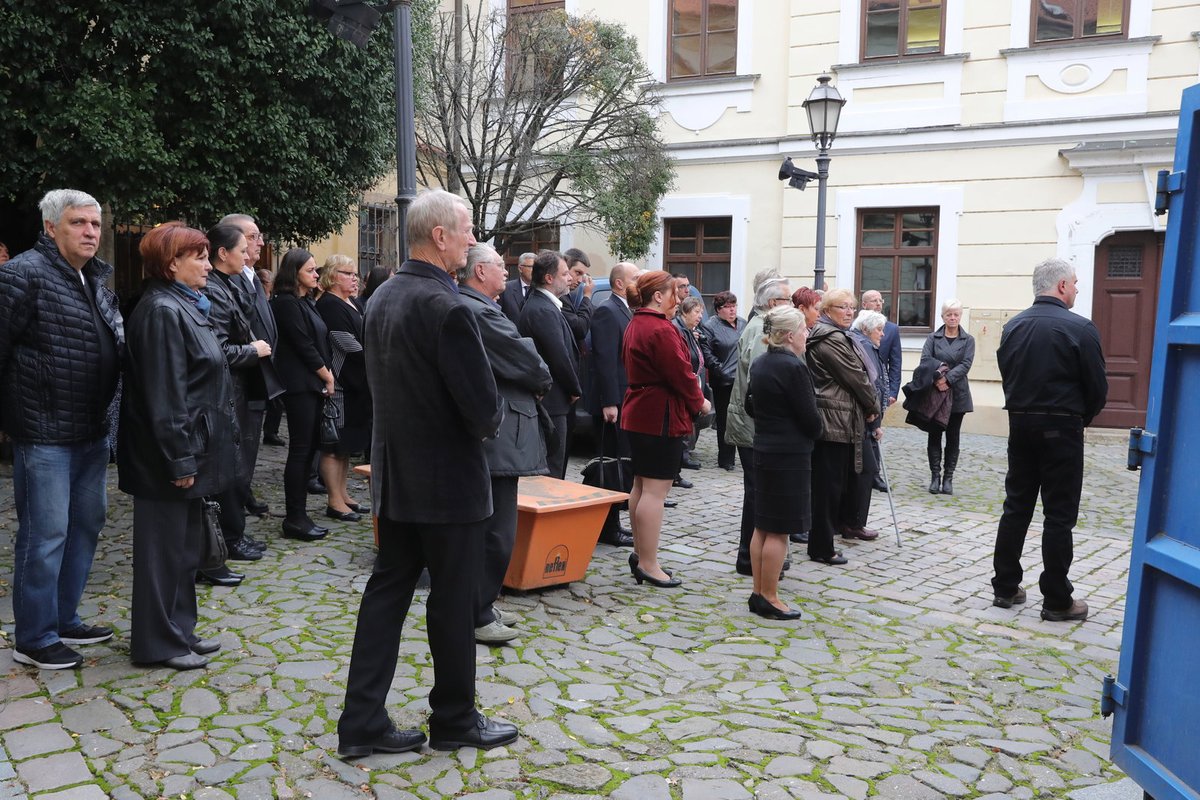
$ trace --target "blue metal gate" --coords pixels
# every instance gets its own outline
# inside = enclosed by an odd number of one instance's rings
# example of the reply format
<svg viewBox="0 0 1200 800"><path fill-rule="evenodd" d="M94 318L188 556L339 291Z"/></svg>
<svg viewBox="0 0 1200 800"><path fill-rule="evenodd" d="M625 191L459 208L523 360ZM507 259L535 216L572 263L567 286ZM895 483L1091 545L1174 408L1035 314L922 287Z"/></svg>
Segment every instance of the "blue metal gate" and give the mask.
<svg viewBox="0 0 1200 800"><path fill-rule="evenodd" d="M1102 711L1115 714L1111 750L1113 760L1155 800L1200 799L1200 691L1193 682L1200 673L1200 469L1194 457L1200 455L1200 99L1200 97L1200 84L1184 91L1173 172L1159 174L1158 211L1169 210L1155 338L1146 429L1130 432L1130 468L1143 467L1138 499L1120 663L1116 680L1106 679Z"/></svg>

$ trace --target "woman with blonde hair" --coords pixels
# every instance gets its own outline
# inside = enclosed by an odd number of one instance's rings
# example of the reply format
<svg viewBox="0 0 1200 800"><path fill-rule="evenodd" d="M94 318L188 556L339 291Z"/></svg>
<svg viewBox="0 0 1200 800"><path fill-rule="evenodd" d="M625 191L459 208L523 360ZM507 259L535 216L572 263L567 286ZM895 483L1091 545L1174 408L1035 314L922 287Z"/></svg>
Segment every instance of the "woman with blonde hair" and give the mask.
<svg viewBox="0 0 1200 800"><path fill-rule="evenodd" d="M815 445L812 458L813 484L813 522L808 545L809 560L835 565L847 563L847 559L833 545L845 493L851 491L854 477L863 472L863 447L866 424L875 420L880 413L880 402L862 361L848 334L857 309L854 296L848 289L836 288L825 293L821 302L821 314L809 334L806 359L812 377L825 432ZM871 539L876 537L864 529L853 538Z"/></svg>
<svg viewBox="0 0 1200 800"><path fill-rule="evenodd" d="M809 371L804 362L807 333L803 315L797 308L781 307L770 310L764 317L763 330L767 352L751 363L747 407L755 422L753 454L755 475L754 530L749 548L754 588L749 600L749 610L768 619L793 620L801 615L779 600L777 590L781 569L787 553L789 533L811 528L811 459L814 443L824 432Z"/></svg>
<svg viewBox="0 0 1200 800"><path fill-rule="evenodd" d="M319 286L324 290L315 305L329 332L332 367L336 382L334 398L341 411L338 443L322 447L319 469L328 494L326 516L341 521L359 521L361 512L370 510L351 499L346 488L350 455L369 449L372 411L362 346L363 311L357 299L359 291L359 275L352 259L345 255L335 254L327 258L321 270Z"/></svg>
<svg viewBox="0 0 1200 800"><path fill-rule="evenodd" d="M973 403L967 375L972 365L975 352L974 338L961 328L962 304L956 298L942 303L941 312L943 326L929 335L922 349L922 359L931 358L947 365L947 373L935 382L935 390L942 392L952 391L951 415L945 432L945 456L943 473L942 434L939 430L928 432L927 453L931 474L931 482L928 491L933 494L953 495L953 477L958 463L961 427L965 413L973 412Z"/></svg>

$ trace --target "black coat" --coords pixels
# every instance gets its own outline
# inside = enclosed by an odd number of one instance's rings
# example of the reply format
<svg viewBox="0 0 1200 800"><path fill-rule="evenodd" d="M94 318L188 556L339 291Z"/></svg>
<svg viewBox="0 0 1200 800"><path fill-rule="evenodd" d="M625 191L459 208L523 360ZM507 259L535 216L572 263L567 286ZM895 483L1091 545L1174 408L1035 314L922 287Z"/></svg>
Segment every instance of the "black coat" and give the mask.
<svg viewBox="0 0 1200 800"><path fill-rule="evenodd" d="M973 363L975 352L975 345L973 337L960 327L958 336L954 338L946 338L944 325L928 336L922 351L922 359L929 357L946 364L947 370L945 377L949 385L952 396L952 413L968 413L973 411L973 404L968 377L968 373Z"/></svg>
<svg viewBox="0 0 1200 800"><path fill-rule="evenodd" d="M701 348L704 355L711 386L732 386L736 380L739 355L739 342L741 334L747 324L745 320L739 317L735 318L735 324L731 325L716 314L704 320L700 326L702 335Z"/></svg>
<svg viewBox="0 0 1200 800"><path fill-rule="evenodd" d="M221 282L236 303L250 330L250 338L246 341L263 340L272 348L272 355L257 360L255 369L246 374L248 399L253 403L277 397L284 392L284 387L274 364L274 352L278 345L278 331L270 305L256 277L252 284L244 274L230 276L215 270L209 276L210 289L216 280Z"/></svg>
<svg viewBox="0 0 1200 800"><path fill-rule="evenodd" d="M147 287L128 324L128 349L121 410L121 434L118 441L119 486L122 491L140 497L159 500L182 500L215 494L244 479L231 373L211 322L190 301L165 282L155 280ZM171 481L194 475L195 483L188 489L176 488Z"/></svg>
<svg viewBox="0 0 1200 800"><path fill-rule="evenodd" d="M232 373L236 399L240 406L252 399L265 400L259 366L259 357L255 348L250 343L255 339L245 312L223 277L228 278L214 269L210 274L205 292L212 303L208 317Z"/></svg>
<svg viewBox="0 0 1200 800"><path fill-rule="evenodd" d="M471 287L460 287L460 293L474 314L499 392L505 404L505 414L497 436L484 442L491 475L498 477L511 477L548 474L545 445L540 428L536 398L548 390L552 382L549 370L530 339L521 337L516 327L502 312L496 303Z"/></svg>
<svg viewBox="0 0 1200 800"><path fill-rule="evenodd" d="M590 334L591 348L592 390L590 399L593 413L599 414L604 407L621 406L628 386L622 354L622 343L625 330L633 316L632 309L614 295L594 309Z"/></svg>
<svg viewBox="0 0 1200 800"><path fill-rule="evenodd" d="M97 330L91 304L78 273L63 259L52 239L43 232L34 248L18 255L0 267L0 428L17 441L54 444L94 441L109 434L108 409L113 400L124 346L124 327L115 294L104 284L113 268L95 257L82 270L107 331ZM116 356L108 386L101 387L101 335L109 337Z"/></svg>
<svg viewBox="0 0 1200 800"><path fill-rule="evenodd" d="M754 450L764 452L811 453L816 440L821 439L824 433L822 417L817 407L816 396L807 366L792 352L779 348L772 348L751 363L747 409L755 421Z"/></svg>
<svg viewBox="0 0 1200 800"><path fill-rule="evenodd" d="M562 312L576 340L577 345L581 350L585 350L585 341L592 323L593 313L593 306L590 298L584 295L580 289L574 292L568 292L558 299L563 303Z"/></svg>
<svg viewBox="0 0 1200 800"><path fill-rule="evenodd" d="M516 278L507 282L505 289L501 294L498 301L502 311L515 325L519 320L521 311L525 302L525 296L520 279Z"/></svg>
<svg viewBox="0 0 1200 800"><path fill-rule="evenodd" d="M570 398L581 396L582 391L578 375L579 352L576 340L562 312L545 292L533 290L522 309L518 327L521 335L533 339L538 352L549 368L553 381L552 387L543 399L543 405L551 416L568 415L572 406Z"/></svg>
<svg viewBox="0 0 1200 800"><path fill-rule="evenodd" d="M373 294L364 327L364 346L368 355L367 374L375 409L372 442L372 490L378 515L399 522L447 524L479 522L492 515L491 482L483 441L496 435L504 411L474 315L445 272L426 262L409 260Z"/></svg>
<svg viewBox="0 0 1200 800"><path fill-rule="evenodd" d="M275 295L271 301L271 307L279 332L278 346L275 352L275 366L286 391L320 393L326 384L315 374L323 366L330 368L332 358L328 337L328 328L316 310L314 301L289 293Z"/></svg>

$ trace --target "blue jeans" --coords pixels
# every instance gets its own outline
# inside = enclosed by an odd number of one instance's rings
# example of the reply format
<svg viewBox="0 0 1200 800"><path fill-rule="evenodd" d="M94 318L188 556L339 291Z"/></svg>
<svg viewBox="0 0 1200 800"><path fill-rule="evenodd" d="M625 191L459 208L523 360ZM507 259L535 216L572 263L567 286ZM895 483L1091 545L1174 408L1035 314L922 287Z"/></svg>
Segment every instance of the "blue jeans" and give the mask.
<svg viewBox="0 0 1200 800"><path fill-rule="evenodd" d="M43 648L59 640L59 633L82 624L76 610L87 582L99 536L106 518L106 474L110 450L106 438L94 442L57 445L14 442L13 485L19 525L14 555L13 604L16 646L25 651Z"/></svg>

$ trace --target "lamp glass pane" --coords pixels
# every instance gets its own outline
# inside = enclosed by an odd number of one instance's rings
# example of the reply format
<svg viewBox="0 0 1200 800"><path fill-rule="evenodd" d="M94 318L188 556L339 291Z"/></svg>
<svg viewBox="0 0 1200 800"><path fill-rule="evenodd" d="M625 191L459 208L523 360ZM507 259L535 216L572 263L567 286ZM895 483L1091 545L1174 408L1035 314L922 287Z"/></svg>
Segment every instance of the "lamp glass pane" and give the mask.
<svg viewBox="0 0 1200 800"><path fill-rule="evenodd" d="M730 31L721 33L713 33L708 35L707 44L707 67L706 74L730 74L736 71L736 31Z"/></svg>

